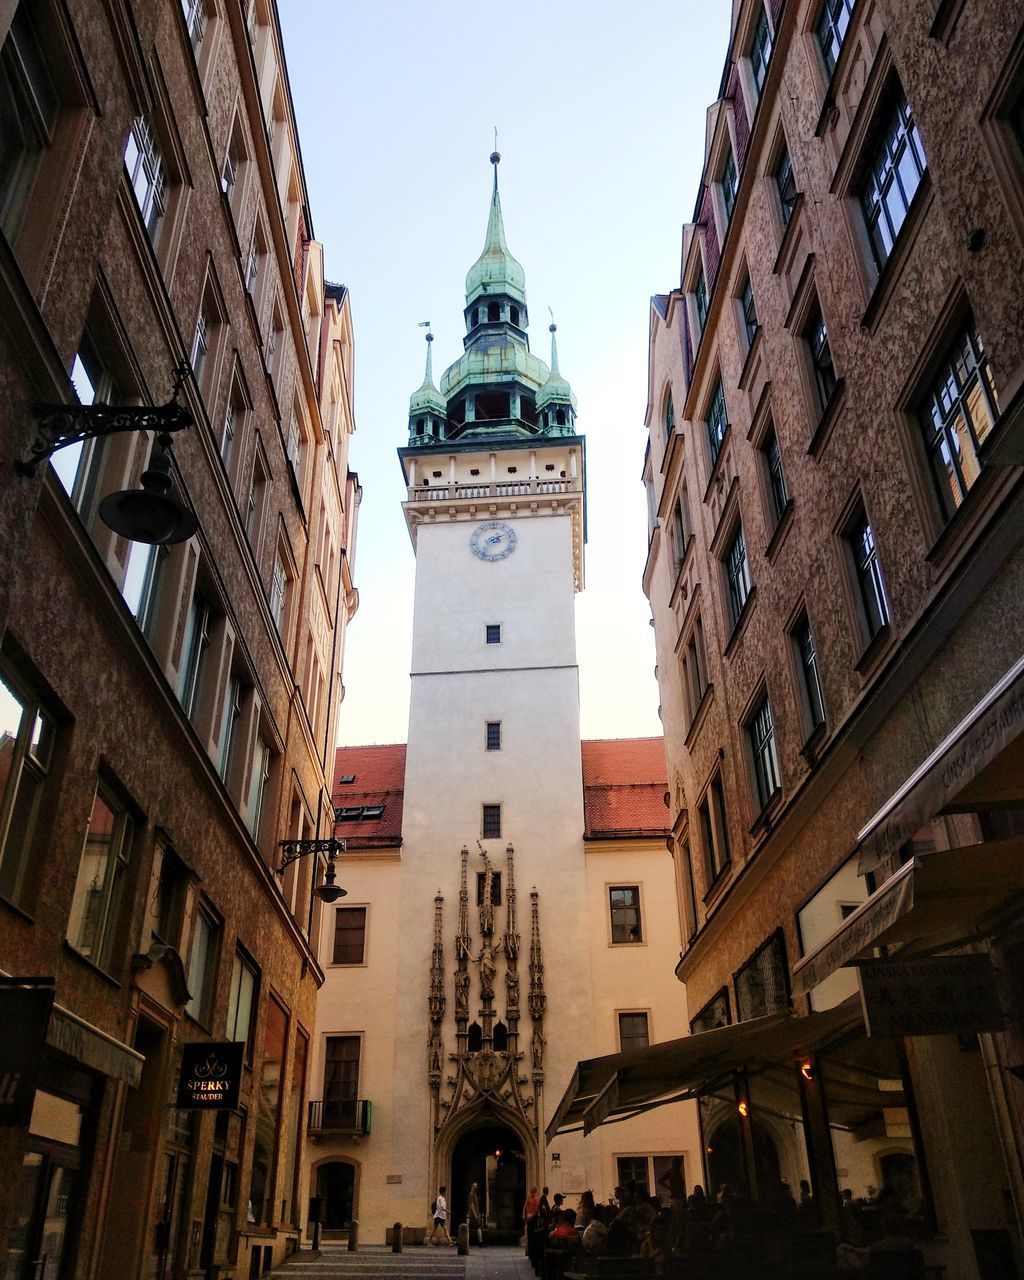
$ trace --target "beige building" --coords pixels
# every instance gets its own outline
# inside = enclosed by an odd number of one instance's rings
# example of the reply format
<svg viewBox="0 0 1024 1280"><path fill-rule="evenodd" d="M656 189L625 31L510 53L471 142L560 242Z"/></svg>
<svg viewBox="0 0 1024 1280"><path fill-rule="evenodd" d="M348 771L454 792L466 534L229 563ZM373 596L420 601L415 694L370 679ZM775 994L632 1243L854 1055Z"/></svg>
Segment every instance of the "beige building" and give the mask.
<svg viewBox="0 0 1024 1280"><path fill-rule="evenodd" d="M313 1058L314 1097L307 1153L311 1190L323 1194L330 1228L358 1219L363 1240L378 1241L396 1220L421 1232L438 1185L446 1184L455 1221L464 1219L470 1184L478 1182L491 1237L518 1238L525 1192L532 1184L607 1197L621 1179L638 1180L651 1192L673 1155L683 1154L688 1175L698 1166L693 1107L586 1138L576 1133L547 1148L544 1128L581 1052L609 1053L625 1045L672 1038L685 1031L683 1000L671 973L680 949L671 860L665 850L664 769L660 741L580 744L573 599L584 578L584 439L575 431L575 398L557 366L553 332L551 367L529 352L524 276L504 241L496 174L484 250L467 277L465 352L434 386L431 364L410 405L409 446L400 450L408 489L405 513L417 560L408 746L353 748L339 752L335 791L337 834L348 841L341 877L349 897L323 920L319 954L326 973Z"/></svg>
<svg viewBox="0 0 1024 1280"><path fill-rule="evenodd" d="M647 458L651 541L644 577L655 620L683 950L677 973L687 992L694 1041L675 1055L671 1080L624 1069L616 1078L618 1109L684 1088L700 1094L706 1176L770 1202L781 1180L809 1179L816 1222L865 1245L891 1220L949 1277L991 1277L1021 1274L1024 1023L1021 1016L1024 771L1022 767L1022 438L1024 211L1023 34L1019 5L891 3L887 0L737 1L720 97L708 114L706 159L692 223L685 228L680 286L651 300ZM567 1120L617 1072L594 1067L571 1091ZM860 1004L856 966L877 961L863 982L880 984Z"/></svg>
<svg viewBox="0 0 1024 1280"><path fill-rule="evenodd" d="M316 953L323 857L311 853L283 871L282 841L332 836L331 782L345 625L358 603L350 574L360 487L348 468L354 343L347 290L325 282L322 252L313 235L274 4L21 2L0 5L0 382L4 387L0 482L0 838L0 1253L6 1280L255 1275L293 1249L298 1235L301 1138L320 969ZM216 1080L220 1045L243 1046L239 1102L210 1114L176 1106L180 1057L192 1043ZM143 469L177 501L164 544L128 540L108 525L116 491L137 490ZM158 434L191 418L167 452ZM62 410L42 420L39 403Z"/></svg>

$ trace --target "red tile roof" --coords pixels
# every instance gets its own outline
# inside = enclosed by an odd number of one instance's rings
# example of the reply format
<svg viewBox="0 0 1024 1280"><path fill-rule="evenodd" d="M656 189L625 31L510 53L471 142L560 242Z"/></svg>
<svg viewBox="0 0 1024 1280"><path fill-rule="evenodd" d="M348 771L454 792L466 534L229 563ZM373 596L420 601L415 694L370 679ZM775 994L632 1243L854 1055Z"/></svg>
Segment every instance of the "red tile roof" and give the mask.
<svg viewBox="0 0 1024 1280"><path fill-rule="evenodd" d="M663 738L593 740L581 742L586 838L646 837L667 835L669 826L668 811L663 799L668 788ZM336 822L335 837L347 840L352 848L387 847L401 845L406 744L385 745L338 748L332 797L337 815L347 809L350 815ZM352 782L340 781L351 775ZM373 811L383 805L380 815Z"/></svg>
<svg viewBox="0 0 1024 1280"><path fill-rule="evenodd" d="M389 847L401 845L406 744L382 745L338 748L332 797L336 816L335 837L347 840L352 848ZM353 815L337 820L345 809ZM382 806L380 815L372 811ZM350 783L342 780L348 777L354 778Z"/></svg>
<svg viewBox="0 0 1024 1280"><path fill-rule="evenodd" d="M582 742L585 830L586 838L596 839L626 836L661 836L669 834L669 812L664 799L668 787L663 738L648 738L592 740Z"/></svg>

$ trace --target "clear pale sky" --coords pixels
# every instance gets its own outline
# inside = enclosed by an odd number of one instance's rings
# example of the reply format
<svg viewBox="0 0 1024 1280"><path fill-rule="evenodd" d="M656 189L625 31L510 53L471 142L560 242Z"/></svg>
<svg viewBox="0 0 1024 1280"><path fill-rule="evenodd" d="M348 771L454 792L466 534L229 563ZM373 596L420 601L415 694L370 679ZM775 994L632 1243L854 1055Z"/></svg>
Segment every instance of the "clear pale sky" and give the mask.
<svg viewBox="0 0 1024 1280"><path fill-rule="evenodd" d="M578 398L578 427L587 437L589 541L586 550L586 590L576 598L583 737L659 735L653 634L640 582L648 544L642 476L649 298L678 284L682 224L691 217L703 158L706 110L717 94L728 36L730 0L635 0L633 4L530 0L506 5L404 0L278 0L316 235L324 245L327 277L350 288L355 331L355 434L350 458L364 488L355 569L361 604L348 632L340 737L342 744L406 741L415 561L400 506L405 494L395 449L406 442L408 397L423 379L423 319L433 322L435 377L462 352L464 276L482 248L490 193L493 127L499 130L501 196L508 244L526 272L532 350L549 360L548 306L558 322L559 364Z"/></svg>

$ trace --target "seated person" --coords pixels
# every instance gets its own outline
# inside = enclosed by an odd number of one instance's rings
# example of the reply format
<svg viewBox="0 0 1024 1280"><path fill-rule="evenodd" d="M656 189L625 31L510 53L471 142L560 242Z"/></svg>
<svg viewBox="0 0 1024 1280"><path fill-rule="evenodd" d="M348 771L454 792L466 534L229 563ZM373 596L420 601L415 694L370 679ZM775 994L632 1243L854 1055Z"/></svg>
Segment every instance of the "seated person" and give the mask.
<svg viewBox="0 0 1024 1280"><path fill-rule="evenodd" d="M575 1228L575 1210L569 1209L567 1210L556 1210L554 1216L555 1224L549 1236L549 1240L553 1243L575 1243L577 1238Z"/></svg>
<svg viewBox="0 0 1024 1280"><path fill-rule="evenodd" d="M595 1206L593 1214L582 1235L582 1247L585 1252L597 1255L605 1252L609 1231L606 1219L608 1215L605 1205Z"/></svg>

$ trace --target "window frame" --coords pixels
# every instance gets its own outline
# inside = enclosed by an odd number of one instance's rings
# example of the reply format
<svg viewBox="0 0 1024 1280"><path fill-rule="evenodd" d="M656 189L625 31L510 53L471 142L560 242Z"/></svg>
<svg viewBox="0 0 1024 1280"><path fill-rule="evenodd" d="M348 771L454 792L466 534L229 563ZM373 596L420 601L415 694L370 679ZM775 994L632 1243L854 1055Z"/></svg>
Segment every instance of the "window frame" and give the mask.
<svg viewBox="0 0 1024 1280"><path fill-rule="evenodd" d="M234 1042L241 1040L245 1046L244 1055L246 1063L251 1066L260 999L260 969L248 954L241 947L236 947L233 958L231 980L225 1029L225 1039ZM240 985L236 988L236 975L248 974L252 979L252 986L249 998L249 1010L246 1022L246 1033L244 1038L237 1035L241 992Z"/></svg>
<svg viewBox="0 0 1024 1280"><path fill-rule="evenodd" d="M368 913L368 907L364 904L345 904L347 905L335 907L335 919L331 945L332 965L347 967L366 967L366 940ZM339 950L345 950L344 946L339 948L339 939L344 934L358 935L359 941L358 958L339 958ZM344 917L349 916L353 919L361 912L360 928L350 927L343 929L341 923ZM347 946L352 947L352 942Z"/></svg>
<svg viewBox="0 0 1024 1280"><path fill-rule="evenodd" d="M704 416L709 459L709 471L713 471L719 460L727 431L730 425L722 375L718 372L714 387L708 401Z"/></svg>
<svg viewBox="0 0 1024 1280"><path fill-rule="evenodd" d="M32 682L27 680L4 652L0 652L0 681L21 711L0 798L0 886L0 897L23 908L33 904L36 887L32 849L40 834L40 818L53 774L60 730L59 720L44 696L37 693ZM21 819L20 847L16 852L8 845L19 809L27 793L23 786L27 778L33 790L28 799L28 810ZM45 753L33 749L37 734L36 725L45 720L50 727L39 734L40 746L44 738L49 740Z"/></svg>
<svg viewBox="0 0 1024 1280"><path fill-rule="evenodd" d="M501 839L503 822L502 807L501 803L493 803L489 802L481 804L481 839Z"/></svg>
<svg viewBox="0 0 1024 1280"><path fill-rule="evenodd" d="M778 526L790 504L791 500L786 483L784 467L776 428L773 420L769 419L768 425L758 449L762 458L773 523L773 529Z"/></svg>
<svg viewBox="0 0 1024 1280"><path fill-rule="evenodd" d="M139 823L137 817L118 787L103 775L97 780L82 847L67 929L67 942L74 951L106 973L115 967L115 943L123 945L124 940L118 927L125 902L125 885L132 860ZM88 874L86 861L90 846L90 834L94 828L97 802L105 806L113 819L106 852L102 886L93 889L98 875L83 879ZM90 927L90 915L98 925L94 939L87 941L84 934ZM98 911L94 912L88 897L90 893L97 894ZM76 924L76 938L69 933Z"/></svg>
<svg viewBox="0 0 1024 1280"><path fill-rule="evenodd" d="M835 71L848 31L856 0L824 0L817 20L814 24L815 39L828 81ZM826 29L829 37L826 46Z"/></svg>
<svg viewBox="0 0 1024 1280"><path fill-rule="evenodd" d="M757 801L757 813L761 813L782 790L782 781L774 714L767 689L762 688L754 706L744 723L748 751L751 763L755 797Z"/></svg>
<svg viewBox="0 0 1024 1280"><path fill-rule="evenodd" d="M774 46L774 34L771 29L766 8L762 0L757 0L760 11L758 19L755 21L748 54L752 83L754 87L755 103L760 102Z"/></svg>
<svg viewBox="0 0 1024 1280"><path fill-rule="evenodd" d="M618 1052L628 1052L634 1049L645 1048L651 1044L650 1025L650 1011L645 1009L634 1010L616 1010L616 1024ZM624 1022L630 1019L637 1020L637 1027L642 1023L642 1033L635 1031L623 1036Z"/></svg>
<svg viewBox="0 0 1024 1280"><path fill-rule="evenodd" d="M915 198L922 186L928 167L925 149L902 84L893 76L877 107L862 158L862 177L856 185L856 194L875 268L881 274L895 249ZM903 157L908 153L913 157L917 173L913 190L907 193L902 166ZM903 207L898 223L894 225L886 195L894 190L894 183ZM878 234L883 214L889 242L887 247Z"/></svg>
<svg viewBox="0 0 1024 1280"><path fill-rule="evenodd" d="M820 414L824 414L831 403L839 382L827 327L819 297L815 293L811 296L801 335L807 345L813 382Z"/></svg>
<svg viewBox="0 0 1024 1280"><path fill-rule="evenodd" d="M781 143L772 162L771 177L782 225L784 233L790 225L801 193L798 187L787 138L783 135Z"/></svg>
<svg viewBox="0 0 1024 1280"><path fill-rule="evenodd" d="M760 323L757 317L756 302L753 290L751 277L748 269L744 278L744 282L736 296L741 322L741 332L745 339L746 351L750 350L760 330Z"/></svg>
<svg viewBox="0 0 1024 1280"><path fill-rule="evenodd" d="M502 644L501 624L498 623L485 624L485 645Z"/></svg>
<svg viewBox="0 0 1024 1280"><path fill-rule="evenodd" d="M798 677L801 705L808 737L816 733L827 722L817 647L807 611L802 609L788 631Z"/></svg>
<svg viewBox="0 0 1024 1280"><path fill-rule="evenodd" d="M706 878L705 900L729 869L731 862L731 851L721 774L717 770L708 783L697 804L698 823Z"/></svg>
<svg viewBox="0 0 1024 1280"><path fill-rule="evenodd" d="M122 162L138 211L152 243L156 243L168 203L169 180L159 137L151 119L147 114L140 112L133 118L122 154Z"/></svg>
<svg viewBox="0 0 1024 1280"><path fill-rule="evenodd" d="M884 634L891 623L891 611L879 556L875 530L862 500L857 500L843 524L841 534L850 571L859 628L866 646L870 647L877 638ZM868 595L865 584L871 585L872 595ZM865 533L870 537L870 548L865 541ZM862 548L858 554L857 543Z"/></svg>
<svg viewBox="0 0 1024 1280"><path fill-rule="evenodd" d="M742 520L739 519L725 546L722 561L725 576L726 594L732 630L737 626L751 597L754 585L750 568L750 560Z"/></svg>
<svg viewBox="0 0 1024 1280"><path fill-rule="evenodd" d="M642 886L640 882L634 883L610 883L606 886L608 895L609 946L638 946L647 944L642 896ZM634 902L615 902L614 894L630 894L634 896ZM635 926L631 925L623 916L635 911ZM615 937L617 932L626 934L635 933L636 936ZM616 912L621 917L617 923Z"/></svg>
<svg viewBox="0 0 1024 1280"><path fill-rule="evenodd" d="M485 721L485 751L502 751L502 721Z"/></svg>

